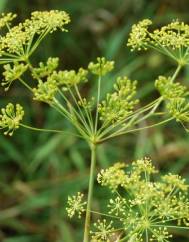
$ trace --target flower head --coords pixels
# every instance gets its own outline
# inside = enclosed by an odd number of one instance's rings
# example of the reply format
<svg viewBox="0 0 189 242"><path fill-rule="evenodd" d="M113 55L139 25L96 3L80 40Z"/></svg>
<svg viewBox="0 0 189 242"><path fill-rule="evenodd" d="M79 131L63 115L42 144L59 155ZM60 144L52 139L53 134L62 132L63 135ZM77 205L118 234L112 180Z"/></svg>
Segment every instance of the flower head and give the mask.
<svg viewBox="0 0 189 242"><path fill-rule="evenodd" d="M23 64L24 63L21 63L15 62L12 66L9 64L4 65L4 73L3 71L4 80L2 82L2 86L5 86L5 90L7 91L14 80L19 79L22 74L27 70L28 66Z"/></svg>
<svg viewBox="0 0 189 242"><path fill-rule="evenodd" d="M108 93L105 100L101 102L98 108L98 110L100 114L100 119L105 122L109 123L110 122L114 123L123 120L129 115L132 113L135 106L138 102L138 100L133 98L135 96L136 92L136 86L137 82L133 80L133 82L126 77L118 77L117 80L116 84L114 86L115 92L112 93Z"/></svg>
<svg viewBox="0 0 189 242"><path fill-rule="evenodd" d="M186 96L189 94L186 90L188 89L186 87L177 82L178 83L174 83L171 81L171 77L167 77L169 78L163 76L159 76L159 77L155 82L155 86L163 97L165 99L170 99L181 98Z"/></svg>
<svg viewBox="0 0 189 242"><path fill-rule="evenodd" d="M82 82L86 82L87 81L87 77L88 71L82 68L80 68L77 73L75 70L70 70L60 71L56 72L55 70L49 78L56 81L59 86L63 86L63 87L67 86L68 87L76 85Z"/></svg>
<svg viewBox="0 0 189 242"><path fill-rule="evenodd" d="M66 32L65 25L70 22L70 17L65 11L53 10L50 11L36 11L31 13L31 18L27 19L23 22L10 28L9 23L14 19L16 15L10 13L6 15L4 13L0 19L0 28L4 26L8 26L8 31L5 35L1 37L0 42L0 51L2 56L7 54L7 53L15 55L12 57L8 54L9 59L14 61L15 56L18 56L22 61L29 57L37 47L43 38L49 33L51 33L59 29Z"/></svg>
<svg viewBox="0 0 189 242"><path fill-rule="evenodd" d="M180 176L176 174L172 174L170 173L168 174L163 176L162 179L167 185L167 186L170 185L172 190L173 186L175 188L177 188L183 191L187 191L187 190L189 187L186 183L186 180L184 179Z"/></svg>
<svg viewBox="0 0 189 242"><path fill-rule="evenodd" d="M168 241L169 241L169 239L173 237L171 234L170 235L166 227L161 228L160 226L159 228L155 229L157 228L152 229L152 236L151 241L161 242Z"/></svg>
<svg viewBox="0 0 189 242"><path fill-rule="evenodd" d="M25 22L25 25L27 29L28 27L31 32L33 26L33 31L35 30L36 33L39 34L43 33L44 31L48 31L51 33L59 29L63 31L66 31L65 26L67 24L70 22L70 18L68 14L64 11L54 10L50 10L52 11L36 11L32 12L30 20Z"/></svg>
<svg viewBox="0 0 189 242"><path fill-rule="evenodd" d="M108 61L103 57L98 57L96 63L92 62L89 63L88 68L92 73L99 76L103 76L107 74L109 72L114 68L114 62L112 61Z"/></svg>
<svg viewBox="0 0 189 242"><path fill-rule="evenodd" d="M12 136L15 130L19 128L20 123L22 120L24 115L24 111L22 106L20 104L16 104L15 106L11 103L9 103L6 107L1 109L0 120L0 129L5 129L7 130L3 133L6 135L8 135Z"/></svg>
<svg viewBox="0 0 189 242"><path fill-rule="evenodd" d="M38 79L39 78L43 78L51 75L56 68L58 67L59 59L60 58L54 58L50 57L45 64L42 62L39 63L39 67L33 68L32 74L34 78Z"/></svg>
<svg viewBox="0 0 189 242"><path fill-rule="evenodd" d="M16 54L20 56L24 55L24 47L27 43L31 37L32 36L29 36L27 32L25 32L23 24L20 23L19 25L12 27L6 35L1 38L1 47L2 51L4 51L12 54Z"/></svg>
<svg viewBox="0 0 189 242"><path fill-rule="evenodd" d="M0 29L4 27L5 26L9 26L13 19L15 19L17 15L12 13L6 13L8 14L2 13L0 19Z"/></svg>
<svg viewBox="0 0 189 242"><path fill-rule="evenodd" d="M36 100L48 103L52 103L55 96L58 90L58 86L56 80L49 78L44 82L41 80L40 79L36 88L33 88L34 98L34 100Z"/></svg>
<svg viewBox="0 0 189 242"><path fill-rule="evenodd" d="M68 203L67 201L68 206L66 208L67 212L69 217L71 218L75 215L78 214L79 219L80 218L82 213L86 210L85 209L86 202L83 201L83 199L84 195L82 193L78 192L77 195L69 196L68 199Z"/></svg>
<svg viewBox="0 0 189 242"><path fill-rule="evenodd" d="M117 197L114 199L111 198L109 201L108 207L109 209L109 214L115 214L117 217L119 214L123 214L125 213L126 205L126 199L125 199L121 197Z"/></svg>
<svg viewBox="0 0 189 242"><path fill-rule="evenodd" d="M132 51L135 50L141 51L139 50L146 49L150 48L155 49L161 53L162 53L178 62L180 65L184 65L188 64L189 53L187 48L189 44L189 25L184 23L177 20L173 21L169 24L149 32L148 26L152 24L151 20L146 19L136 24L133 25L128 41L127 45L130 47Z"/></svg>
<svg viewBox="0 0 189 242"><path fill-rule="evenodd" d="M126 164L122 163L116 163L115 165L111 167L104 170L103 168L99 174L98 173L97 179L98 183L99 183L103 186L107 186L111 188L112 190L116 190L125 180L125 173L123 169L125 168Z"/></svg>
<svg viewBox="0 0 189 242"><path fill-rule="evenodd" d="M167 105L167 108L171 116L175 118L177 122L189 122L189 105L188 101L184 98L176 98L171 100L170 100Z"/></svg>
<svg viewBox="0 0 189 242"><path fill-rule="evenodd" d="M154 31L151 35L152 41L153 39L155 43L158 43L164 47L168 47L173 49L178 49L182 47L187 47L189 43L188 36L189 38L189 25L185 24L184 23L177 20L159 29L154 30Z"/></svg>
<svg viewBox="0 0 189 242"><path fill-rule="evenodd" d="M110 235L112 235L114 230L114 228L112 226L113 222L111 221L108 223L106 219L101 220L103 221L99 220L95 223L94 224L94 228L95 226L96 230L95 232L91 231L92 237L92 242L110 242Z"/></svg>
<svg viewBox="0 0 189 242"><path fill-rule="evenodd" d="M132 27L132 28L128 41L127 46L131 46L132 51L133 50L138 49L136 50L146 49L149 41L150 40L148 36L148 28L152 23L152 21L148 19L145 19L141 21L137 24L134 24Z"/></svg>

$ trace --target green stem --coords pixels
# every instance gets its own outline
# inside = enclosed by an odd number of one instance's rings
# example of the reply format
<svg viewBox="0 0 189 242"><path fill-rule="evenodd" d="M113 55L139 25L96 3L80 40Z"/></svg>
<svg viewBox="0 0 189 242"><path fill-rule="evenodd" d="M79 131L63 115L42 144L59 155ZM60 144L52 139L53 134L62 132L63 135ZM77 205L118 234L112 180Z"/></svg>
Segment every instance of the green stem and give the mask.
<svg viewBox="0 0 189 242"><path fill-rule="evenodd" d="M82 136L75 134L71 132L64 131L52 129L43 129L30 126L26 125L22 123L21 122L20 126L34 131L45 132L60 133L70 135L76 136L82 138L83 138Z"/></svg>
<svg viewBox="0 0 189 242"><path fill-rule="evenodd" d="M152 227L162 227L171 228L175 229L173 228L180 229L189 230L189 227L173 226L169 225L171 226L167 225L163 224L164 225L160 225L156 224L158 225L152 225Z"/></svg>
<svg viewBox="0 0 189 242"><path fill-rule="evenodd" d="M90 129L91 127L91 133L93 130L93 121L92 116L90 110L88 110L85 106L84 104L83 107L84 110L89 123ZM77 85L74 85L75 91L81 103L82 104L83 104L83 100L78 89Z"/></svg>
<svg viewBox="0 0 189 242"><path fill-rule="evenodd" d="M128 121L129 120L130 120L129 122L137 117L141 114L148 111L149 109L153 109L156 105L161 99L161 97L143 107L138 109L124 119L114 124L112 124L108 127L106 129L106 125L103 125L98 131L99 137L102 138L107 134L109 133L113 133L116 128L117 128ZM127 125L128 127L128 124Z"/></svg>
<svg viewBox="0 0 189 242"><path fill-rule="evenodd" d="M119 219L124 219L124 217L113 216L113 215L103 213L91 210L90 211L91 213L96 214L98 215L107 217L116 219L121 220Z"/></svg>
<svg viewBox="0 0 189 242"><path fill-rule="evenodd" d="M183 66L179 64L176 70L171 79L171 82L173 82L177 76L182 67Z"/></svg>
<svg viewBox="0 0 189 242"><path fill-rule="evenodd" d="M146 228L145 232L146 236L146 242L149 242L148 230Z"/></svg>
<svg viewBox="0 0 189 242"><path fill-rule="evenodd" d="M44 38L49 32L49 28L47 28L37 39L35 43L34 42L33 47L32 45L30 50L28 50L28 54L27 52L28 56L31 56L36 49Z"/></svg>
<svg viewBox="0 0 189 242"><path fill-rule="evenodd" d="M98 84L97 99L96 109L95 124L95 132L97 132L98 122L98 110L100 99L100 93L101 89L100 91L101 87L101 74L98 79Z"/></svg>
<svg viewBox="0 0 189 242"><path fill-rule="evenodd" d="M94 179L95 170L96 160L96 144L91 144L91 160L90 175L89 179L88 196L87 207L85 221L84 234L84 238L83 242L89 242L90 223L91 221L91 206L93 193Z"/></svg>
<svg viewBox="0 0 189 242"><path fill-rule="evenodd" d="M33 91L31 87L21 78L19 78L19 81L29 90L33 93Z"/></svg>
<svg viewBox="0 0 189 242"><path fill-rule="evenodd" d="M173 118L172 116L171 118L164 120L153 125L151 125L140 128L133 129L121 132L118 132L108 136L102 139L101 138L99 143L105 142L107 140L111 138L119 136L127 133L131 133L146 129L152 128L166 123L174 119Z"/></svg>
<svg viewBox="0 0 189 242"><path fill-rule="evenodd" d="M90 135L91 131L89 126L90 124L88 125L84 115L81 109L75 96L71 89L71 88L68 87L69 92L75 103L78 109L79 113L75 111L77 113L77 117L79 115L80 118L79 118L83 124L83 125L84 126ZM82 102L82 99L79 100ZM79 114L80 112L80 116Z"/></svg>

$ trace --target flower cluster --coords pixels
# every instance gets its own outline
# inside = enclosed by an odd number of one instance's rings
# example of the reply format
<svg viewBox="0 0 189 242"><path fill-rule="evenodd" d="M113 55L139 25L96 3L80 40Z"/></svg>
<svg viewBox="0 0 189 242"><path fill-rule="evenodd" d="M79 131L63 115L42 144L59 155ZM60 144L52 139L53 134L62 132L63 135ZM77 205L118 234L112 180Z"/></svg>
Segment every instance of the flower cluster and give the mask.
<svg viewBox="0 0 189 242"><path fill-rule="evenodd" d="M132 28L129 39L128 38L128 43L127 45L131 47L132 50L138 49L136 50L146 49L149 41L150 41L148 34L148 28L152 23L152 21L148 19L146 19L141 21L137 24L134 24L132 27Z"/></svg>
<svg viewBox="0 0 189 242"><path fill-rule="evenodd" d="M4 78L2 82L2 86L5 86L5 91L7 91L14 80L19 79L23 73L27 70L28 66L23 64L24 63L21 63L15 62L12 66L9 64L4 65L4 70L3 74Z"/></svg>
<svg viewBox="0 0 189 242"><path fill-rule="evenodd" d="M91 230L92 239L91 237L91 242L99 242L104 241L109 242L113 240L110 240L111 236L113 235L114 229L112 226L112 223L114 222L110 221L109 224L106 220L106 219L101 220L103 221L99 220L95 223L94 222L94 226L98 232L92 232Z"/></svg>
<svg viewBox="0 0 189 242"><path fill-rule="evenodd" d="M6 35L1 38L1 42L0 43L2 55L6 55L6 53L14 54L18 56L23 56L24 54L24 48L27 44L29 40L31 37L24 29L24 28L23 24L20 23L19 25L12 27Z"/></svg>
<svg viewBox="0 0 189 242"><path fill-rule="evenodd" d="M38 34L40 34L44 32L44 31L48 31L51 33L59 29L63 31L65 31L66 30L64 26L70 22L70 18L68 14L64 11L54 10L50 10L52 11L38 11L32 12L30 21L26 21L25 25L32 31L32 26L34 31Z"/></svg>
<svg viewBox="0 0 189 242"><path fill-rule="evenodd" d="M77 195L69 196L68 199L68 203L67 201L68 206L66 208L67 212L69 217L71 218L75 215L77 214L80 219L81 215L85 210L86 201L85 203L83 200L84 195L82 193L78 192Z"/></svg>
<svg viewBox="0 0 189 242"><path fill-rule="evenodd" d="M24 111L22 106L20 104L16 104L16 106L15 106L11 103L9 103L6 107L1 109L0 120L0 129L5 129L7 130L3 133L6 135L8 135L12 136L12 135L15 130L19 128L20 123L22 120L24 115Z"/></svg>
<svg viewBox="0 0 189 242"><path fill-rule="evenodd" d="M176 20L166 26L164 26L160 29L156 29L151 35L152 40L154 40L154 43L158 43L158 44L163 46L164 47L169 47L173 49L178 49L182 47L187 47L189 43L189 38L188 40L189 34L189 25L184 23L185 22L180 22L177 20Z"/></svg>
<svg viewBox="0 0 189 242"><path fill-rule="evenodd" d="M108 61L103 57L97 57L97 61L96 63L92 62L89 63L88 68L92 73L99 76L103 76L107 74L109 72L113 70L114 66L114 62L112 61Z"/></svg>
<svg viewBox="0 0 189 242"><path fill-rule="evenodd" d="M124 163L118 162L111 167L107 169L102 169L100 173L98 173L97 179L98 183L99 183L103 186L107 186L111 188L112 190L116 190L121 183L122 185L124 174L125 174L123 168L127 167L126 166Z"/></svg>
<svg viewBox="0 0 189 242"><path fill-rule="evenodd" d="M166 100L178 98L182 98L188 95L189 93L187 90L187 87L186 87L182 85L178 82L174 83L172 82L171 77L159 76L159 77L155 82L155 86L158 90L163 98Z"/></svg>
<svg viewBox="0 0 189 242"><path fill-rule="evenodd" d="M17 15L12 13L6 13L8 14L2 13L0 19L0 29L6 26L9 26L13 19L16 18Z"/></svg>
<svg viewBox="0 0 189 242"><path fill-rule="evenodd" d="M56 80L58 86L68 86L68 87L76 85L82 82L86 82L87 81L87 77L88 71L80 67L77 73L75 70L67 70L55 72L54 71L50 78Z"/></svg>
<svg viewBox="0 0 189 242"><path fill-rule="evenodd" d="M114 86L115 92L107 94L106 99L99 104L98 110L100 114L100 119L105 122L108 123L114 123L122 120L132 113L135 106L138 102L138 100L132 98L135 96L136 92L136 86L137 82L133 80L133 82L126 77L118 77L116 84Z"/></svg>
<svg viewBox="0 0 189 242"><path fill-rule="evenodd" d="M108 204L107 205L107 220L99 220L94 225L94 229L91 233L94 241L110 241L108 240L114 233L123 241L136 241L140 242L149 241L155 241L168 242L172 237L171 230L168 229L181 227L184 228L189 229L189 187L181 176L169 173L160 177L160 180L156 181L152 176L158 172L153 165L150 159L145 158L133 162L129 167L125 168L126 166L122 163L117 163L114 166L100 172L97 180L102 186L106 186L113 192Z"/></svg>
<svg viewBox="0 0 189 242"><path fill-rule="evenodd" d="M172 58L178 62L183 65L188 63L189 53L187 48L189 45L189 25L179 21L178 20L174 21L167 25L162 27L163 28L152 30L154 31L149 31L148 27L152 24L151 20L147 19L141 21L137 24L133 25L127 45L133 50L140 50L150 48L156 49L158 51Z"/></svg>
<svg viewBox="0 0 189 242"><path fill-rule="evenodd" d="M48 77L47 81L44 82L41 80L38 81L38 84L36 88L33 88L34 100L36 100L48 103L51 104L55 96L57 91L58 91L58 86L56 80L54 80L49 77Z"/></svg>
<svg viewBox="0 0 189 242"><path fill-rule="evenodd" d="M53 10L49 11L36 11L31 14L31 18L26 20L13 27L8 29L8 31L5 35L1 37L0 42L0 49L1 55L5 55L8 61L10 61L12 56L13 61L17 57L22 60L32 53L34 49L35 49L46 34L51 33L59 29L65 31L64 26L70 22L69 16L66 12L57 10ZM0 27L3 27L5 25L9 25L9 22L15 18L15 14L10 13L6 15L3 15L0 21ZM14 54L15 56L6 55L8 54ZM39 35L39 38L35 36Z"/></svg>
<svg viewBox="0 0 189 242"><path fill-rule="evenodd" d="M174 83L170 77L167 78L163 76L159 76L159 77L155 82L155 86L158 90L163 98L166 102L166 107L168 111L168 112L172 117L176 119L177 122L185 123L189 123L189 104L187 100L189 93L186 86L181 85L179 82Z"/></svg>
<svg viewBox="0 0 189 242"><path fill-rule="evenodd" d="M177 98L172 100L167 104L167 108L172 117L174 117L175 118L177 122L187 122L188 124L189 120L189 105L188 101L184 98Z"/></svg>
<svg viewBox="0 0 189 242"><path fill-rule="evenodd" d="M54 58L50 57L50 59L49 57L46 63L41 62L39 63L39 67L33 68L32 72L32 76L37 79L39 78L43 78L51 75L53 72L58 66L59 62L59 58Z"/></svg>

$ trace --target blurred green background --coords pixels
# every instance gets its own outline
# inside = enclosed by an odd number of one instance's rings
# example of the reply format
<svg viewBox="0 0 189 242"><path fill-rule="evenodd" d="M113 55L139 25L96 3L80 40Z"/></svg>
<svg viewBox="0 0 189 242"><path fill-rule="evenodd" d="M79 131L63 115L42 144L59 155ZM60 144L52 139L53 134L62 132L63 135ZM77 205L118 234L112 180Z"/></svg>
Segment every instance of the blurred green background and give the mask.
<svg viewBox="0 0 189 242"><path fill-rule="evenodd" d="M87 192L90 155L86 144L82 141L70 136L56 135L32 132L24 129L19 129L12 138L7 138L0 133L0 241L5 242L74 242L82 241L82 221L78 220L71 221L66 217L65 208L67 196L78 191ZM189 22L189 0L89 0L10 0L0 0L0 12L16 12L21 20L25 19L34 10L48 10L53 9L66 10L70 15L72 20L68 33L57 33L48 37L38 50L34 62L42 61L51 56L59 56L62 68L77 68L81 66L86 67L89 61L93 60L98 56L103 56L116 61L116 67L112 76L104 82L103 92L110 90L114 81L114 76L127 74L130 78L139 80L139 96L143 103L158 95L154 90L154 81L157 76L163 74L169 74L175 68L174 64L155 52L131 53L126 44L131 25L144 18L151 18L157 26L165 24L176 18ZM117 161L129 162L136 158L150 156L162 173L169 171L178 173L184 176L189 180L189 137L177 123L173 122L166 126L142 131L137 133L112 140L98 148L98 169L106 167ZM25 107L26 112L25 123L38 127L66 129L67 124L60 116L45 105L33 101L29 94L17 84L7 93L0 89L0 107L10 101L19 102ZM93 210L99 210L107 198L103 189L96 185L94 195ZM174 231L176 237L174 241L185 242L189 241L189 233ZM188 78L189 69L185 68L179 80L189 86ZM95 92L93 86L91 82L91 92ZM140 126L147 125L143 122Z"/></svg>

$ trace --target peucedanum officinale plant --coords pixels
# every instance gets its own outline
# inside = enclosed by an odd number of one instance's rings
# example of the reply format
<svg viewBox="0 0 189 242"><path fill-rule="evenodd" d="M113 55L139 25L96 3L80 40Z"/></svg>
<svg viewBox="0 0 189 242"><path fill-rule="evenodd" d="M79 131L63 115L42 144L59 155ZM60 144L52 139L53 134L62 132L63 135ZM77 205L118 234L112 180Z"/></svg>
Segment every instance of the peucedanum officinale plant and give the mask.
<svg viewBox="0 0 189 242"><path fill-rule="evenodd" d="M0 63L3 67L3 79L1 83L4 90L8 91L15 82L20 82L31 94L34 100L45 103L58 112L60 116L68 120L74 126L74 132L62 130L51 130L36 128L24 123L24 108L19 104L8 103L6 107L1 109L0 120L0 128L4 134L11 136L19 127L44 132L54 132L71 134L86 141L91 151L91 163L89 179L88 196L86 203L82 192L68 198L67 212L70 218L77 214L80 218L85 211L85 221L83 241L125 241L134 242L143 241L147 242L152 241L167 242L172 238L168 228L188 228L189 212L188 187L180 176L171 174L163 176L161 181L149 180L156 170L149 159L145 158L132 163L131 169L125 172L125 164L117 163L112 167L101 171L98 176L98 182L103 186L107 186L112 192L112 197L107 205L108 213L100 215L107 216L102 220L98 220L94 225L95 231L91 226L92 200L96 161L96 154L98 145L112 138L167 123L174 119L183 125L186 131L189 118L188 89L179 82L175 82L181 69L189 63L189 25L175 21L159 29L151 31L149 29L152 23L150 20L144 20L133 26L127 44L133 50L142 50L153 49L172 59L177 66L174 73L170 76L159 76L155 82L155 87L161 95L145 106L139 106L139 101L136 97L137 91L137 80L132 81L127 76L118 76L111 92L106 94L105 99L101 94L101 87L107 76L114 69L114 62L101 57L89 63L88 67L77 70L62 70L58 68L60 58L50 57L45 61L34 66L31 59L40 44L47 35L59 30L67 33L66 25L71 21L69 16L65 11L53 10L49 11L38 11L32 12L31 17L16 25L11 24L17 15L10 13L1 15L0 26L2 33L0 40ZM82 88L89 79L96 81L96 96L83 96ZM148 119L152 119L156 117L155 122L149 126L139 127L140 122ZM30 78L35 81L35 85L31 85ZM161 110L163 103L165 108Z"/></svg>

